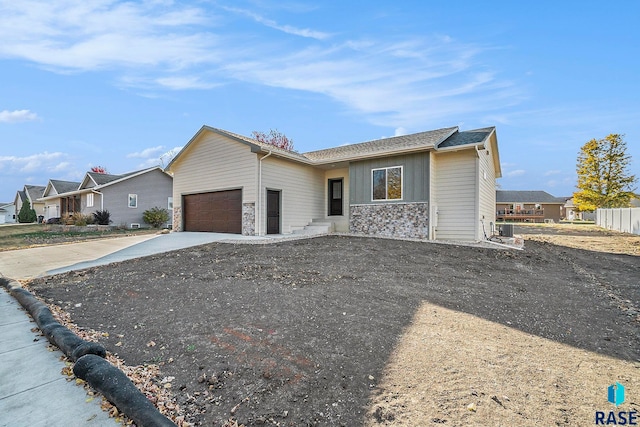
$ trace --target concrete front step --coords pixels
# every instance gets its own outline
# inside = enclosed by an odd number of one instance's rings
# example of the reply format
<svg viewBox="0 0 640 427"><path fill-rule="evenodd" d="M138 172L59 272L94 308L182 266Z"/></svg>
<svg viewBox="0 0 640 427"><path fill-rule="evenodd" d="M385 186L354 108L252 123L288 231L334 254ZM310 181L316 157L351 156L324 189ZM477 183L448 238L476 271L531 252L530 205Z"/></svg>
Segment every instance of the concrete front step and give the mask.
<svg viewBox="0 0 640 427"><path fill-rule="evenodd" d="M299 229L293 231L294 234L327 234L331 232L333 228L333 223L329 221L322 220L318 220L314 219L314 220L303 228Z"/></svg>

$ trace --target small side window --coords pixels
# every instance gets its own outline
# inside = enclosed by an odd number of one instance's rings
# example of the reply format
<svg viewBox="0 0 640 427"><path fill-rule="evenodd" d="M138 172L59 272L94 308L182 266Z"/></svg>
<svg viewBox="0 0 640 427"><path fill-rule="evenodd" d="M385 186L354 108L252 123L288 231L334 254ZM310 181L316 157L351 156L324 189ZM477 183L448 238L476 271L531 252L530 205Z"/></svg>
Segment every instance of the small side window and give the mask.
<svg viewBox="0 0 640 427"><path fill-rule="evenodd" d="M137 194L129 194L128 197L128 207L131 208L137 208Z"/></svg>

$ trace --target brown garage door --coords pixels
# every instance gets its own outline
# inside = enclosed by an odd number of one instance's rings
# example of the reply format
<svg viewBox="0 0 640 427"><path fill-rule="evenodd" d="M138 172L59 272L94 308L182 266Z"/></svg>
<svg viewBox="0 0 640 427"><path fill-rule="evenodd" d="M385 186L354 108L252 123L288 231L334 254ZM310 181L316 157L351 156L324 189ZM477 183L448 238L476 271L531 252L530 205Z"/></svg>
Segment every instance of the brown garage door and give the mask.
<svg viewBox="0 0 640 427"><path fill-rule="evenodd" d="M203 193L184 196L183 202L184 218L184 230L189 231L230 233L241 234L242 230L242 190L224 191Z"/></svg>

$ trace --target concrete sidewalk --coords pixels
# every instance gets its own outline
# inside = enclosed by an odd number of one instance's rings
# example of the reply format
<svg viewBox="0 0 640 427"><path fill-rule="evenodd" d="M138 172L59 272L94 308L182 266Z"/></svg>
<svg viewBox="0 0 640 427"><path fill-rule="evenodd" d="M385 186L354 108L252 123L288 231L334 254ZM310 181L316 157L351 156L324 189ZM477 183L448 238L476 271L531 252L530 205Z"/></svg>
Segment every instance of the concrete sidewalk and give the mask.
<svg viewBox="0 0 640 427"><path fill-rule="evenodd" d="M74 425L81 426L106 426L113 427L119 425L100 408L101 398L90 399L83 387L67 381L66 376L60 373L66 365L59 358L64 355L60 350L48 351L48 340L37 332L31 331L36 325L13 297L8 294L4 288L0 286L0 426L56 426L65 427Z"/></svg>
<svg viewBox="0 0 640 427"><path fill-rule="evenodd" d="M48 341L37 332L31 331L36 325L16 301L0 285L0 426L114 426L119 425L100 408L101 398L90 399L83 387L67 381L61 371L66 366L60 359L62 351L48 351ZM171 233L164 235L147 235L107 239L13 251L0 252L0 276L13 279L25 279L107 264L213 242L239 242L274 241L273 237L244 236L214 233Z"/></svg>

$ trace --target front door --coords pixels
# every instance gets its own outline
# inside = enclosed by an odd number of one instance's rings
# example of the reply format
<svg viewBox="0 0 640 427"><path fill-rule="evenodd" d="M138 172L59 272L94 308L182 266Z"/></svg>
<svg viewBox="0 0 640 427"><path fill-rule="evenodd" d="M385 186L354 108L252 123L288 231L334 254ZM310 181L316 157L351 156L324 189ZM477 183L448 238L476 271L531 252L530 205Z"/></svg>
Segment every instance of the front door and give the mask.
<svg viewBox="0 0 640 427"><path fill-rule="evenodd" d="M272 190L267 190L267 234L280 234L280 192Z"/></svg>
<svg viewBox="0 0 640 427"><path fill-rule="evenodd" d="M343 215L343 179L342 178L338 179L328 179L328 186L329 192L328 196L329 208L329 216Z"/></svg>

